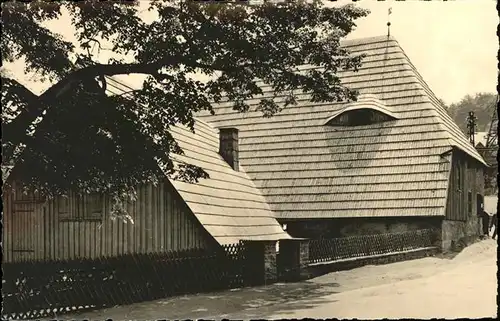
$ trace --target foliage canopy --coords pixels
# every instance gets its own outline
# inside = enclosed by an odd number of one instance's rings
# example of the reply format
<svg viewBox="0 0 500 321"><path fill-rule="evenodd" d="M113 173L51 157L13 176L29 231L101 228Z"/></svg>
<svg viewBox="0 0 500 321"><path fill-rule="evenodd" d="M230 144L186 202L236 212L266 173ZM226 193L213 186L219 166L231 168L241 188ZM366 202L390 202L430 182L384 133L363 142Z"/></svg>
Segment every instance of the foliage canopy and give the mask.
<svg viewBox="0 0 500 321"><path fill-rule="evenodd" d="M467 95L462 98L460 102L451 104L448 109L450 115L460 127L464 133L467 133L467 119L469 112L473 111L477 119L477 126L476 131L481 132L485 132L489 131L496 101L496 94L490 93L478 93L473 96Z"/></svg>
<svg viewBox="0 0 500 321"><path fill-rule="evenodd" d="M233 104L234 109L244 112L250 108L244 101L262 93L256 80L266 82L278 93L288 93L285 105L280 105L271 98L262 98L258 107L266 118L295 102L294 89L301 88L316 101L354 100L357 93L342 85L336 74L345 69L358 70L362 56L351 56L338 42L354 28L356 19L369 13L353 5L326 8L321 2L291 1L242 6L234 4L206 5L191 1L152 1L146 4L150 14L157 14L151 23L140 19L142 3L113 1L53 2L36 1L30 3L2 2L2 62L25 61L25 73L35 74L43 81L50 82L52 86L40 95L35 94L10 75L2 73L2 97L4 108L2 115L3 138L2 142L3 164L13 165L10 176L26 185L49 195L63 194L68 190L122 193L143 182L156 182L167 176L190 181L206 176L202 169L186 164L175 165L170 153L183 153L168 131L169 126L180 123L193 129L195 113L205 110L212 112L211 102L219 102L225 95ZM106 94L107 76L141 74L148 76L140 88L130 93L130 97ZM68 14L77 42L68 41L45 25L50 20L58 19ZM96 45L103 48L105 43L111 45L110 51L123 58L102 62L89 49ZM306 64L316 65L323 68L300 73L297 67ZM196 80L192 73L211 77L208 81Z"/></svg>

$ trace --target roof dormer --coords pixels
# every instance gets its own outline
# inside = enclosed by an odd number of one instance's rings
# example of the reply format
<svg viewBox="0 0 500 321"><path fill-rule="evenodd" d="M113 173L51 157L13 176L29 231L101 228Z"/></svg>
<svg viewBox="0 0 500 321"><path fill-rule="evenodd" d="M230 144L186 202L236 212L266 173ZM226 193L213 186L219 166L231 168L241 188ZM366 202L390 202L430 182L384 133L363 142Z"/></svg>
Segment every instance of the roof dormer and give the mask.
<svg viewBox="0 0 500 321"><path fill-rule="evenodd" d="M359 96L357 101L348 103L345 107L338 111L326 120L325 125L336 126L362 126L394 120L398 119L394 112L374 95L365 94Z"/></svg>

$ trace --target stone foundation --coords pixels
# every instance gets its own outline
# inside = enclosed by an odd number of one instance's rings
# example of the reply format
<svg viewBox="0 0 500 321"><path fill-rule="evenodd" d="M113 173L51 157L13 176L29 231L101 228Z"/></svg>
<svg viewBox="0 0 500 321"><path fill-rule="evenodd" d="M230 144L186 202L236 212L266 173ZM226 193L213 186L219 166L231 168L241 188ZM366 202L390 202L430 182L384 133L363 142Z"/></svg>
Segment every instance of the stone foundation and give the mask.
<svg viewBox="0 0 500 321"><path fill-rule="evenodd" d="M287 224L287 231L292 237L313 239L324 238L335 238L348 236L378 234L402 232L423 229L440 229L441 225L442 217L396 217L392 218L364 218L334 219L311 220L282 222Z"/></svg>
<svg viewBox="0 0 500 321"><path fill-rule="evenodd" d="M277 281L277 264L276 241L244 241L246 251L245 255L246 261L245 267L246 265L245 277L251 285L261 285L273 283Z"/></svg>
<svg viewBox="0 0 500 321"><path fill-rule="evenodd" d="M474 217L470 217L468 221L462 221L442 220L442 230L441 247L444 252L461 248L468 245L472 243L479 237L481 229L481 224L480 219L476 216L472 216Z"/></svg>
<svg viewBox="0 0 500 321"><path fill-rule="evenodd" d="M280 259L278 263L278 268L281 280L288 281L297 281L302 279L306 279L309 275L307 271L307 268L309 260L309 241L306 239L288 239L280 241Z"/></svg>

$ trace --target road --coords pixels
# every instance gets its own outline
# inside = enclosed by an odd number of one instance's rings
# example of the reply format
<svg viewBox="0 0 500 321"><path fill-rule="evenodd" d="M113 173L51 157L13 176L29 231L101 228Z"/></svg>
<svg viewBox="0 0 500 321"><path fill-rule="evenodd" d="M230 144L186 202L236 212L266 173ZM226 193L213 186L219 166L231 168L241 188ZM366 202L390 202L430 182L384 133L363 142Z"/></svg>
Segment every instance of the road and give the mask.
<svg viewBox="0 0 500 321"><path fill-rule="evenodd" d="M269 319L292 318L350 318L369 319L392 318L469 318L497 317L497 305L496 301L497 289L496 241L489 239L470 245L454 258L432 257L378 266L367 266L351 270L332 273L304 282L289 284L276 284L269 286L234 290L217 293L186 296L111 308L71 316L72 319L99 319L110 318L114 320L187 319Z"/></svg>

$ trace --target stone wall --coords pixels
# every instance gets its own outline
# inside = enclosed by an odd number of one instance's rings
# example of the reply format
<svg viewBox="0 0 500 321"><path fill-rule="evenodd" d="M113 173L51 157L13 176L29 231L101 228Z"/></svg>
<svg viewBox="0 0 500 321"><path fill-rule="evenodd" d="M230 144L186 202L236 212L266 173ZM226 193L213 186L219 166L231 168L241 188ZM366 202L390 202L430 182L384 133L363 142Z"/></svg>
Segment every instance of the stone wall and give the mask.
<svg viewBox="0 0 500 321"><path fill-rule="evenodd" d="M245 265L244 278L248 284L254 286L274 283L277 279L277 260L276 245L277 241L259 240L253 240L251 241L244 241L245 247Z"/></svg>
<svg viewBox="0 0 500 321"><path fill-rule="evenodd" d="M283 281L296 281L308 278L307 268L309 261L309 240L305 239L289 239L280 241L280 250L277 269L278 271L278 278Z"/></svg>
<svg viewBox="0 0 500 321"><path fill-rule="evenodd" d="M277 264L276 241L268 241L263 243L264 249L264 284L268 284L273 283L277 281Z"/></svg>
<svg viewBox="0 0 500 321"><path fill-rule="evenodd" d="M471 216L467 221L461 221L443 220L442 225L442 250L445 251L453 250L462 247L466 246L470 244L479 237L481 229L481 223L479 217L475 216Z"/></svg>
<svg viewBox="0 0 500 321"><path fill-rule="evenodd" d="M333 238L357 235L363 235L401 232L413 230L435 228L441 228L442 217L397 217L395 218L359 218L341 219L319 220L312 220L292 222L287 222L287 232L294 237L315 239L322 238Z"/></svg>
<svg viewBox="0 0 500 321"><path fill-rule="evenodd" d="M340 230L340 236L367 235L371 234L394 233L423 229L438 228L440 224L440 219L424 217L407 217L405 218L395 218L375 219L353 220L344 224Z"/></svg>

